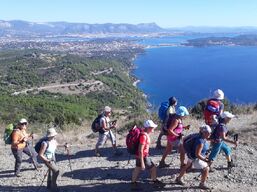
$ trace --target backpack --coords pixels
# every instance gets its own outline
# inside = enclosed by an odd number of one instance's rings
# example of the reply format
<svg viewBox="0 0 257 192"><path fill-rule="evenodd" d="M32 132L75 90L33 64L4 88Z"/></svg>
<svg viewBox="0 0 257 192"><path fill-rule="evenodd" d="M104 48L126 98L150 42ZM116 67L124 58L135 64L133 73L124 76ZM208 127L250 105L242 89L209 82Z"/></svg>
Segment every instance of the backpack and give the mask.
<svg viewBox="0 0 257 192"><path fill-rule="evenodd" d="M44 140L47 144L47 149L49 146L48 138L46 137L44 137L40 139L36 144L34 148L37 153L39 153L39 152L41 148L42 142L44 142Z"/></svg>
<svg viewBox="0 0 257 192"><path fill-rule="evenodd" d="M160 120L164 122L167 116L167 111L169 107L169 102L162 102L160 108L159 106L158 115Z"/></svg>
<svg viewBox="0 0 257 192"><path fill-rule="evenodd" d="M101 129L100 123L100 119L105 115L101 114L97 116L92 123L91 128L91 130L95 133L100 131Z"/></svg>
<svg viewBox="0 0 257 192"><path fill-rule="evenodd" d="M184 141L183 142L183 146L186 152L186 153L190 154L194 151L191 150L193 150L196 139L197 138L199 137L199 133L194 133L196 134L191 134L185 137Z"/></svg>
<svg viewBox="0 0 257 192"><path fill-rule="evenodd" d="M142 131L140 127L139 129L136 125L131 129L130 128L128 135L126 137L126 142L127 150L129 154L135 155L138 150L139 144L139 139Z"/></svg>
<svg viewBox="0 0 257 192"><path fill-rule="evenodd" d="M12 142L12 133L15 127L13 124L8 124L5 130L4 135L4 139L3 137L5 144L11 144Z"/></svg>
<svg viewBox="0 0 257 192"><path fill-rule="evenodd" d="M207 101L207 104L204 110L204 115L205 123L208 125L212 125L213 123L214 118L213 117L214 115L218 115L220 110L220 101L212 99L211 99Z"/></svg>

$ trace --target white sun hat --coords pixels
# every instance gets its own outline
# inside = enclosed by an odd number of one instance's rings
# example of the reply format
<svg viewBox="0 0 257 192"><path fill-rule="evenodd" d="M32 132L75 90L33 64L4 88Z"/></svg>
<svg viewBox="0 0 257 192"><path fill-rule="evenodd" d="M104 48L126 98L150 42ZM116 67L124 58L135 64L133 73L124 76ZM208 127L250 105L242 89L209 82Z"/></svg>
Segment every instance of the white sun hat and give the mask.
<svg viewBox="0 0 257 192"><path fill-rule="evenodd" d="M147 128L155 128L159 125L155 124L152 120L146 120L144 123L144 127Z"/></svg>

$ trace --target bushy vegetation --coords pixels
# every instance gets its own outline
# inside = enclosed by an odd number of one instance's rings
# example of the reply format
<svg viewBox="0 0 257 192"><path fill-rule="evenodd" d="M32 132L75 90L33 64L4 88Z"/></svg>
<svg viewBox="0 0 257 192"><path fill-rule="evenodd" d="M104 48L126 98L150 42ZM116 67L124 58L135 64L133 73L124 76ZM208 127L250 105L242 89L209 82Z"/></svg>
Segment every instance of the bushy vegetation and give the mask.
<svg viewBox="0 0 257 192"><path fill-rule="evenodd" d="M130 59L134 53L124 53L122 56L113 58L109 57L89 58L81 56L61 53L55 53L38 50L24 50L20 51L4 51L0 53L0 106L1 110L0 119L3 123L8 123L16 121L21 117L25 117L31 122L48 124L53 123L60 126L67 124L80 124L85 120L93 119L97 114L105 105L109 105L114 108L121 109L125 109L135 116L145 113L146 104L145 99L140 91L134 87L132 78L128 75L131 65ZM82 80L86 81L91 79L102 81L105 87L105 90L98 90L90 92L85 95L66 95L58 93L51 93L47 91L33 92L26 94L12 95L13 92L29 88L35 88L53 83L67 83ZM97 72L106 70L112 68L111 73L103 73L100 75L93 75Z"/></svg>

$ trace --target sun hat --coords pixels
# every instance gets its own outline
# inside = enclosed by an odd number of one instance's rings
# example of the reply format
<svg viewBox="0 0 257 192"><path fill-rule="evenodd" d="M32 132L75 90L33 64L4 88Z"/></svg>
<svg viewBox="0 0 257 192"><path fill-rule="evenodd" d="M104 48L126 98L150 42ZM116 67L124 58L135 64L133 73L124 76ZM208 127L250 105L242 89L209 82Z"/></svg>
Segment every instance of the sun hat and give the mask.
<svg viewBox="0 0 257 192"><path fill-rule="evenodd" d="M47 131L47 135L45 136L49 137L53 137L57 135L57 133L55 129L56 128L49 128Z"/></svg>
<svg viewBox="0 0 257 192"><path fill-rule="evenodd" d="M174 105L177 101L177 99L173 96L169 98L169 105Z"/></svg>
<svg viewBox="0 0 257 192"><path fill-rule="evenodd" d="M105 106L104 111L105 112L111 112L111 107L107 106Z"/></svg>
<svg viewBox="0 0 257 192"><path fill-rule="evenodd" d="M224 119L225 118L233 118L236 116L231 113L227 111L225 111L219 116Z"/></svg>
<svg viewBox="0 0 257 192"><path fill-rule="evenodd" d="M218 89L214 91L213 94L213 98L221 100L225 99L224 98L224 92L222 90Z"/></svg>
<svg viewBox="0 0 257 192"><path fill-rule="evenodd" d="M209 125L204 125L200 126L200 131L201 133L206 132L211 133L212 131Z"/></svg>
<svg viewBox="0 0 257 192"><path fill-rule="evenodd" d="M23 119L20 119L19 124L23 124L28 123L26 119L25 118L21 118Z"/></svg>
<svg viewBox="0 0 257 192"><path fill-rule="evenodd" d="M155 124L152 120L146 120L144 123L144 127L147 128L155 128L159 125Z"/></svg>
<svg viewBox="0 0 257 192"><path fill-rule="evenodd" d="M189 113L186 107L182 106L181 106L177 108L179 109L176 111L176 113L177 115L182 116L188 116L189 114Z"/></svg>

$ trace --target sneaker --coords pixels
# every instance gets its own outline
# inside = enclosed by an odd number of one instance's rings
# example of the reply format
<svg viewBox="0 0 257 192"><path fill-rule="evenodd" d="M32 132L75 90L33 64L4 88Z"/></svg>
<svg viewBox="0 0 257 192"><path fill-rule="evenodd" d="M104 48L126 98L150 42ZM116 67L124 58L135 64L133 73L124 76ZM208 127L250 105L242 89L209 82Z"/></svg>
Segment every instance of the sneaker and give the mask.
<svg viewBox="0 0 257 192"><path fill-rule="evenodd" d="M134 191L140 191L143 189L141 188L140 188L139 184L136 182L131 182L131 190Z"/></svg>
<svg viewBox="0 0 257 192"><path fill-rule="evenodd" d="M177 177L175 180L175 182L176 184L184 186L185 184L182 180Z"/></svg>
<svg viewBox="0 0 257 192"><path fill-rule="evenodd" d="M199 186L200 189L206 190L210 190L212 188L210 188L206 185L204 183L200 183Z"/></svg>
<svg viewBox="0 0 257 192"><path fill-rule="evenodd" d="M19 173L15 173L16 178L17 177L21 177L22 175Z"/></svg>
<svg viewBox="0 0 257 192"><path fill-rule="evenodd" d="M164 161L160 161L159 166L159 168L163 168L170 167L170 165L165 163Z"/></svg>
<svg viewBox="0 0 257 192"><path fill-rule="evenodd" d="M165 187L167 185L161 181L157 179L153 181L153 183L154 187L161 188Z"/></svg>

